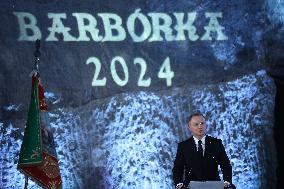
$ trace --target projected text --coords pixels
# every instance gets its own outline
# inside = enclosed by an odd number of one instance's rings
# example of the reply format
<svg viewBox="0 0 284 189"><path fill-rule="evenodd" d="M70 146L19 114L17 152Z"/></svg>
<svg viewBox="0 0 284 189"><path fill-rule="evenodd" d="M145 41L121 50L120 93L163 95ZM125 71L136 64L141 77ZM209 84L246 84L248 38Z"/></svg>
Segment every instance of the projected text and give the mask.
<svg viewBox="0 0 284 189"><path fill-rule="evenodd" d="M114 82L119 86L124 86L128 83L129 79L129 74L128 67L124 59L125 58L119 57L121 56L116 56L111 60L110 69L111 75ZM98 58L94 57L89 57L86 62L86 64L94 64L95 68L94 74L92 82L92 86L106 86L107 80L106 76L101 76L101 62ZM139 65L140 72L139 77L137 82L137 86L142 87L148 87L151 85L151 81L152 81L150 77L145 77L145 75L147 71L147 64L145 60L142 58L138 57L134 59L133 64L138 65ZM164 79L166 84L166 86L172 86L172 80L174 77L174 73L171 69L170 60L168 56L163 62L156 76L160 79ZM117 70L118 65L122 68L123 77L119 76Z"/></svg>
<svg viewBox="0 0 284 189"><path fill-rule="evenodd" d="M45 29L38 26L36 16L28 12L12 12L17 18L19 26L19 41L34 41L37 39L45 38L45 41L57 41L61 40L66 41L93 41L97 42L118 41L122 41L126 40L128 36L135 42L141 42L146 41L150 42L159 41L182 41L186 40L195 41L199 40L204 41L209 41L213 39L220 40L226 40L229 38L224 34L225 27L220 24L218 20L222 18L222 12L205 12L204 16L208 22L204 26L199 35L197 32L196 22L197 16L197 12L190 12L186 13L180 12L175 12L171 15L167 13L153 12L147 14L143 14L140 9L136 9L134 13L130 14L127 18L121 18L118 14L112 13L98 13L97 18L88 13L72 13L73 18L65 13L47 13L47 17L52 22L51 26L47 28L49 34L44 38L41 31ZM73 23L77 23L68 25L63 22ZM103 28L98 28L99 22ZM62 39L57 36L62 35ZM74 33L78 33L76 37Z"/></svg>

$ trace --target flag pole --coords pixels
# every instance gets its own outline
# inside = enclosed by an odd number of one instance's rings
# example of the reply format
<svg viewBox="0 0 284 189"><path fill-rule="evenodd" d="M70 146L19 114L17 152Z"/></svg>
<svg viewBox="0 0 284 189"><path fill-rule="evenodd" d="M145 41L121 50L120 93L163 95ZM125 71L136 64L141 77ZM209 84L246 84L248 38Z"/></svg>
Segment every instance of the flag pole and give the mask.
<svg viewBox="0 0 284 189"><path fill-rule="evenodd" d="M27 189L28 185L28 176L25 176L25 184L24 189Z"/></svg>
<svg viewBox="0 0 284 189"><path fill-rule="evenodd" d="M40 48L40 41L38 38L35 43L35 49L36 49L34 53L35 60L34 63L35 61L34 69L31 73L30 75L31 77L35 74L36 75L38 74L39 64L39 62L40 58L39 58L41 54L39 50ZM24 189L27 189L28 187L28 177L29 176L25 175L25 182Z"/></svg>
<svg viewBox="0 0 284 189"><path fill-rule="evenodd" d="M35 59L35 68L33 68L37 71L38 71L39 63L40 58L39 58L41 54L39 50L40 48L40 41L38 38L35 43L35 47L36 49L34 53Z"/></svg>

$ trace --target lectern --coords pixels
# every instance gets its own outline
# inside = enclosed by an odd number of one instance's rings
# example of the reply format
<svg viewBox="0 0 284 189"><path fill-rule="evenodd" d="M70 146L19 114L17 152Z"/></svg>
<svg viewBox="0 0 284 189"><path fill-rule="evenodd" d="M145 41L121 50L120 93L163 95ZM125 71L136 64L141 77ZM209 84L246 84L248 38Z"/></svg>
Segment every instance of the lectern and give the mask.
<svg viewBox="0 0 284 189"><path fill-rule="evenodd" d="M188 186L189 189L224 189L224 182L220 181L191 181Z"/></svg>

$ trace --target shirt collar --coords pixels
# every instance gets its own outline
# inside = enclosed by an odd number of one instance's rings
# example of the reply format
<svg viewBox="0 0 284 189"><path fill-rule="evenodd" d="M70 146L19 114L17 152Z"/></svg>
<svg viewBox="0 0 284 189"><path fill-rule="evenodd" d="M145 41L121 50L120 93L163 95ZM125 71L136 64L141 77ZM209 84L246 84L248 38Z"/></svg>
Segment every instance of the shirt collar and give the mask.
<svg viewBox="0 0 284 189"><path fill-rule="evenodd" d="M193 137L193 138L195 142L196 145L198 145L198 143L199 139L194 136ZM206 135L201 139L203 145L204 143L205 145L205 141Z"/></svg>

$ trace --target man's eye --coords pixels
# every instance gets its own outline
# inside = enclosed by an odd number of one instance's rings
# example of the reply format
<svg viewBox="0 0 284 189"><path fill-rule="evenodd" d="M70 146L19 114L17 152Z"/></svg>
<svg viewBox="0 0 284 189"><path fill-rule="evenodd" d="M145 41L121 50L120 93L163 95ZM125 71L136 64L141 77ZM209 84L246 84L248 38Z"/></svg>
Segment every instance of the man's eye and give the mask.
<svg viewBox="0 0 284 189"><path fill-rule="evenodd" d="M201 123L194 123L194 126L204 125L204 122L199 122Z"/></svg>

